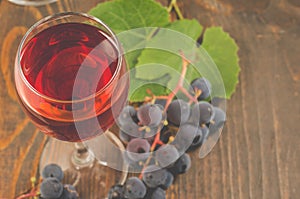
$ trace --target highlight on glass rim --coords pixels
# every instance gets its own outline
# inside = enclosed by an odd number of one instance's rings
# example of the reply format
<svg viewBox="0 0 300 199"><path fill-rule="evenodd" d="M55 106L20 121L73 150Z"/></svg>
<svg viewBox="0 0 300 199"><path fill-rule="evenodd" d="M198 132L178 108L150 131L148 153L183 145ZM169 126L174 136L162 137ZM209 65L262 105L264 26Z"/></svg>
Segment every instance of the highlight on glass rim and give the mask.
<svg viewBox="0 0 300 199"><path fill-rule="evenodd" d="M59 1L57 0L8 0L8 1L17 5L26 6L41 6L49 4L55 2Z"/></svg>

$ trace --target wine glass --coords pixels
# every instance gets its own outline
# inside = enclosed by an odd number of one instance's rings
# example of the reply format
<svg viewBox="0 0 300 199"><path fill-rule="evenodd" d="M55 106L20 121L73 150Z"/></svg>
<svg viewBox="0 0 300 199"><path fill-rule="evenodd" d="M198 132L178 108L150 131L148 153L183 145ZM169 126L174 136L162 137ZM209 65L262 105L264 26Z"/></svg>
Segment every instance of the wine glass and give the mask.
<svg viewBox="0 0 300 199"><path fill-rule="evenodd" d="M58 0L8 0L8 1L18 5L27 6L40 6L55 2Z"/></svg>
<svg viewBox="0 0 300 199"><path fill-rule="evenodd" d="M120 45L115 35L101 20L83 13L66 12L49 16L39 21L30 28L22 39L18 49L15 65L15 84L20 103L25 112L36 126L44 133L57 139L50 139L46 145L40 163L40 172L48 163L55 163L61 166L66 174L65 180L78 185L80 193L80 184L83 188L86 183L94 183L98 185L105 185L105 189L102 189L101 193L97 193L97 198L104 196L109 187L106 175L113 173L106 167L108 161L123 165L122 171L113 171L117 174L110 180L112 184L124 182L127 174L121 151L124 151L123 145L115 135L108 130L113 124L127 101L129 82L126 63L123 57ZM96 143L102 159L98 160L99 154L96 159L94 154L89 148L85 146L84 142L92 142ZM95 198L91 196L80 196L84 198Z"/></svg>

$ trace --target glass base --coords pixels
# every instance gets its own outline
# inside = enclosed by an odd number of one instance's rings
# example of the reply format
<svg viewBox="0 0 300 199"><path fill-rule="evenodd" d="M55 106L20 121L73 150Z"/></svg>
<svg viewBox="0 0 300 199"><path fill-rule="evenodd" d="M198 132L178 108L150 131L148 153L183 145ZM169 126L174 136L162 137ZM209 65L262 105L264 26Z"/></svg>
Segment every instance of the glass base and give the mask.
<svg viewBox="0 0 300 199"><path fill-rule="evenodd" d="M60 165L64 172L63 184L73 184L78 192L81 198L97 198L102 199L106 198L110 187L116 184L124 184L127 177L128 171L127 164L123 161L123 157L122 153L125 149L122 143L114 134L109 131L88 141L88 144L82 143L87 146L94 145L99 147L91 149L96 153L91 152L88 154L92 156L92 160L88 155L86 164L80 165L82 166L74 165L74 154L78 148L73 143L60 141L55 139L50 139L47 143L44 149L40 162L40 173L47 164L54 163ZM117 166L122 169L116 169L114 164L119 165ZM109 164L114 163L113 166Z"/></svg>
<svg viewBox="0 0 300 199"><path fill-rule="evenodd" d="M18 5L27 6L40 6L55 2L58 0L7 0L10 2Z"/></svg>

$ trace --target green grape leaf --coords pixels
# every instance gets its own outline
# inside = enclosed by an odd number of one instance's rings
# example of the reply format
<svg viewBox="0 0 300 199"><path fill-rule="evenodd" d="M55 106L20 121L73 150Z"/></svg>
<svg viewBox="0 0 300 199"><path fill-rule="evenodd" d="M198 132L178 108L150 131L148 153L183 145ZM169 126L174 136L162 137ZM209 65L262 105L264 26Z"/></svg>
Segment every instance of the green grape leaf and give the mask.
<svg viewBox="0 0 300 199"><path fill-rule="evenodd" d="M117 33L127 30L143 27L161 27L167 25L169 22L169 15L166 9L158 3L153 0L116 0L112 1L108 1L103 3L99 3L98 5L90 10L88 13L100 19L105 23Z"/></svg>
<svg viewBox="0 0 300 199"><path fill-rule="evenodd" d="M145 80L136 78L132 78L130 81L131 81L131 85L129 93L129 100L132 102L139 102L144 101L145 97L148 96L149 96L149 94L146 90L150 90L153 94L157 96L161 94L161 93L165 93L166 90L165 85L170 81L171 77L169 74L166 74L154 80Z"/></svg>
<svg viewBox="0 0 300 199"><path fill-rule="evenodd" d="M239 58L237 53L238 51L238 47L234 40L230 36L228 33L224 32L221 27L210 27L204 32L204 36L202 46L208 53L212 58L219 70L223 79L224 84L226 93L226 98L229 99L234 92L237 84L238 84L238 75L240 70L239 63Z"/></svg>
<svg viewBox="0 0 300 199"><path fill-rule="evenodd" d="M201 47L199 48L194 47L190 40L186 40L186 38L179 35L169 33L164 35L159 33L150 41L146 45L148 48L144 50L138 59L138 62L136 66L136 77L149 80L156 78L160 75L166 74L170 74L172 78L171 79L166 86L171 90L175 87L180 76L181 68L182 67L181 58L176 51L180 50L189 58L189 52L193 51L195 56L190 58L194 66L189 66L187 72L185 79L187 83L198 77L203 76L208 79L209 79L213 86L214 96L230 98L233 93L238 82L238 74L240 70L238 63L238 56L237 54L238 48L236 44L229 34L223 31L221 27L213 27L207 29L204 33L204 39ZM143 67L141 71L138 66L147 64L148 62L148 67ZM158 44L164 45L164 49L157 49ZM160 93L161 96L169 93L166 90L165 93ZM172 29L180 32L181 28ZM161 71L157 74L150 71Z"/></svg>
<svg viewBox="0 0 300 199"><path fill-rule="evenodd" d="M186 35L194 40L197 40L200 36L203 30L203 28L201 24L195 19L190 19L192 20L186 19L181 19L183 20L178 20L171 23L165 26L167 28L176 31L178 31Z"/></svg>
<svg viewBox="0 0 300 199"><path fill-rule="evenodd" d="M160 29L158 33L150 40L147 42L146 47L142 52L138 59L138 62L136 66L136 77L141 79L150 80L159 78L159 76L168 74L172 77L169 82L165 85L168 89L160 90L162 92L158 95L164 95L166 94L175 87L177 83L180 76L182 65L182 59L180 55L180 51L184 52L185 55L189 55L187 54L194 49L197 49L196 41L200 36L203 29L199 22L195 20L187 20L185 19L176 21L170 24L164 29ZM196 76L199 77L200 75L192 66L188 68L187 76L192 77Z"/></svg>
<svg viewBox="0 0 300 199"><path fill-rule="evenodd" d="M100 3L89 11L89 14L93 15L101 20L111 28L117 35L117 38L119 33L125 34L124 31L131 30L139 28L148 27L159 27L166 26L169 22L169 14L166 9L162 5L158 3L153 0L115 0L102 3ZM150 29L144 29L146 30L131 31L127 32L125 37L119 38L120 41L126 53L127 62L130 68L134 67L137 61L137 58L140 54L142 50L133 48L142 44L151 37L152 31L146 31Z"/></svg>
<svg viewBox="0 0 300 199"><path fill-rule="evenodd" d="M238 82L238 74L240 70L238 63L239 59L237 54L238 48L235 42L228 33L225 33L221 27L215 27L207 28L204 33L202 27L196 19L190 20L185 19L172 22L169 21L169 14L165 8L154 0L115 0L97 4L99 5L92 9L88 13L100 19L112 29L116 34L121 44L128 64L130 68L131 82L130 101L142 101L147 94L147 88L157 95L166 95L173 89L179 79L182 66L182 59L179 52L183 53L191 62L187 70L186 77L186 87L196 77L203 76L209 79L215 88L215 96L226 97L229 99L233 93ZM203 33L203 42L201 47L197 47L196 42ZM226 92L224 91L225 86Z"/></svg>

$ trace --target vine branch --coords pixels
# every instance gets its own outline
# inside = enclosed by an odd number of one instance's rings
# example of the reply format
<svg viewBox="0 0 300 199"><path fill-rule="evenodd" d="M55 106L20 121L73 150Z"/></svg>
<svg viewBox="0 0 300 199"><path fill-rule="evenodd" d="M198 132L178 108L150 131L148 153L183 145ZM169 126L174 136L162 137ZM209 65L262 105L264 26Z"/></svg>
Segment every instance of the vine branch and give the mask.
<svg viewBox="0 0 300 199"><path fill-rule="evenodd" d="M175 12L180 20L184 19L184 18L180 9L178 5L177 0L171 0L171 1L167 9L168 12L170 13L174 7Z"/></svg>

